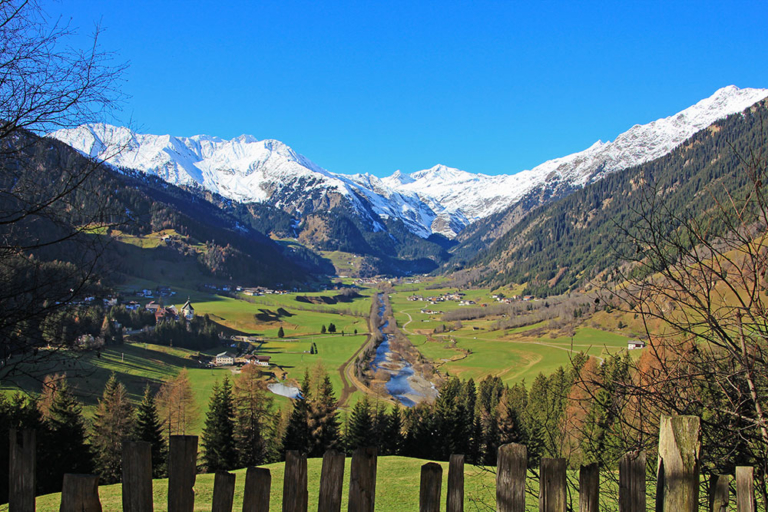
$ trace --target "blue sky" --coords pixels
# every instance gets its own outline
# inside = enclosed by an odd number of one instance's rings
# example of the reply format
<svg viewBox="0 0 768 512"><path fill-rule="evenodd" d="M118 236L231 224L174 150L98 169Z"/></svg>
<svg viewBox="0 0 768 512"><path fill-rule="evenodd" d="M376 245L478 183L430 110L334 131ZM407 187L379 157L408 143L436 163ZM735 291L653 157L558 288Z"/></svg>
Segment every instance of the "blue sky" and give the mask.
<svg viewBox="0 0 768 512"><path fill-rule="evenodd" d="M439 163L473 172L493 174L518 172L550 159L588 148L598 139L611 140L632 126L676 113L726 85L768 88L768 2L710 1L561 2L479 1L472 2L366 1L193 1L134 0L127 2L69 0L43 3L49 15L67 20L86 35L98 21L105 30L101 45L129 63L123 90L129 96L119 119L147 133L187 136L202 133L230 138L244 133L281 140L326 169L344 173L368 172L383 177L398 169L410 173Z"/></svg>

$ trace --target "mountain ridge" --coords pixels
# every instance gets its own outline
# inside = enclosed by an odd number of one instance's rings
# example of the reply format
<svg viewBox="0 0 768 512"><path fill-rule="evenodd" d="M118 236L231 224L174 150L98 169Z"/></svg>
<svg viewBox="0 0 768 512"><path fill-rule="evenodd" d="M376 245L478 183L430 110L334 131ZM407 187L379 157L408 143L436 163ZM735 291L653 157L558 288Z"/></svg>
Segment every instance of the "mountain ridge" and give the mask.
<svg viewBox="0 0 768 512"><path fill-rule="evenodd" d="M499 175L476 174L442 165L408 174L398 171L383 179L366 173L347 175L329 172L280 141L244 135L228 140L206 135L180 137L139 134L125 128L102 124L57 131L49 135L94 158L105 159L115 166L128 168L155 175L171 183L200 187L236 201L265 203L288 212L299 220L345 202L359 216L366 228L374 232L386 230L384 220L401 220L408 230L424 239L435 233L451 238L459 237L467 226L519 205L517 217L551 198L557 198L598 180L610 173L647 162L665 155L698 131L728 115L745 109L768 96L768 89L742 89L728 85L683 111L644 125L635 125L611 142L597 142L585 150L545 162L529 170ZM116 147L120 149L116 155L108 154Z"/></svg>

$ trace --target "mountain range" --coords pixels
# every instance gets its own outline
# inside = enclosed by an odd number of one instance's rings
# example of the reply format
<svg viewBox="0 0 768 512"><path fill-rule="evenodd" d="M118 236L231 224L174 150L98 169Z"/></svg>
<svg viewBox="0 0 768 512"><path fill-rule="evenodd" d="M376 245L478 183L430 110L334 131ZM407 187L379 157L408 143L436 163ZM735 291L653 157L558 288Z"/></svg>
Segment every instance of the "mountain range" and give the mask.
<svg viewBox="0 0 768 512"><path fill-rule="evenodd" d="M441 165L409 174L398 172L382 179L367 173L348 175L329 172L278 140L259 140L247 134L230 140L206 135L187 137L140 134L123 127L95 123L50 134L89 156L106 160L116 167L136 170L159 177L171 184L198 187L239 202L268 204L287 212L300 222L308 215L344 204L351 208L370 231L386 230L381 219L395 219L403 222L408 230L424 239L435 233L454 239L470 224L514 206L535 191L543 198L556 198L600 179L610 173L659 158L716 120L743 110L768 95L768 89L745 89L729 86L677 114L645 125L636 125L610 142L598 141L586 150L542 163L530 170L494 175L477 174Z"/></svg>
<svg viewBox="0 0 768 512"><path fill-rule="evenodd" d="M531 272L521 274L521 247L538 247L543 235L537 231L566 203L571 208L587 207L586 202L562 202L582 190L592 197L606 178L648 165L680 152L685 142L719 121L739 112L743 117L749 107L768 97L768 89L740 89L731 85L675 115L629 129L611 142L597 142L587 149L514 174L476 174L442 165L409 174L398 172L382 179L367 173L348 175L329 172L278 140L261 140L245 135L229 140L206 135L180 137L140 134L126 128L102 124L86 125L49 134L87 157L108 162L117 175L134 178L141 176L180 190L175 197L186 195L198 204L207 203L223 214L235 231L245 229L276 238L295 238L302 250L300 264L307 270L330 266L312 250L341 251L362 255L359 275L424 273L442 269L446 272L463 268L493 270L497 283L532 279ZM534 276L539 292L552 283L567 290L581 281L562 270L570 265L561 261L559 268L545 270ZM568 212L574 219L584 212ZM524 258L539 262L540 256ZM180 208L182 202L168 207ZM561 217L558 232L565 221Z"/></svg>

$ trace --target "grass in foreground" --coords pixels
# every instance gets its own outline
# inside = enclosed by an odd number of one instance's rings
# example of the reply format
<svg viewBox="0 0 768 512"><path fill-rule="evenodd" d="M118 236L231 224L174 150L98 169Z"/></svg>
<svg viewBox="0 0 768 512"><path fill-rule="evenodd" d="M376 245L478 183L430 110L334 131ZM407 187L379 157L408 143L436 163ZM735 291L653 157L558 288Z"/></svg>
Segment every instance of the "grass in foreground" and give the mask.
<svg viewBox="0 0 768 512"><path fill-rule="evenodd" d="M375 506L376 512L395 512L419 510L420 469L426 460L394 456L378 457ZM465 465L465 510L493 510L495 506L495 473L478 467ZM214 474L197 476L195 488L196 498L194 511L207 511L211 508ZM308 479L309 511L317 510L322 458L308 459ZM277 463L263 466L270 469L272 478L270 510L279 511L282 507L284 463ZM122 511L121 484L100 487L99 494L104 512ZM154 480L154 511L167 511L167 479ZM36 511L41 512L58 512L60 503L60 492L38 497ZM246 470L237 470L234 505L233 510L241 510ZM341 510L347 510L349 487L351 459L346 458ZM446 501L448 469L448 462L439 462L444 472L441 492L443 507ZM538 503L534 494L530 494L527 500L530 507ZM537 488L536 482L529 480L528 485L534 492ZM5 512L9 508L0 505L0 512Z"/></svg>

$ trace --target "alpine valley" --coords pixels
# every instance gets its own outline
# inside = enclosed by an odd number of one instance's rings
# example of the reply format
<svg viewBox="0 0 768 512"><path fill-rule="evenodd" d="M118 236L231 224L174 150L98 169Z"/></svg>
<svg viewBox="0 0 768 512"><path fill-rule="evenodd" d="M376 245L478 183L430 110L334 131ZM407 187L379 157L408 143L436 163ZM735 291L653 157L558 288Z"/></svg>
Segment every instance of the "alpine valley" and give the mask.
<svg viewBox="0 0 768 512"><path fill-rule="evenodd" d="M326 170L278 140L259 140L247 134L228 141L209 135L186 137L140 134L123 127L95 123L49 134L90 158L108 162L116 171L114 179L130 180L134 188L152 186L156 200L160 190L197 223L208 223L189 209L212 219L210 209L228 226L229 237L257 237L260 244L271 243L264 234L276 239L296 239L288 249L272 247L293 259L300 254L298 267L309 273L333 272L329 264L312 251L343 251L362 256L361 275L418 273L474 268L486 281L498 284L510 281L536 283L538 293L545 295L547 286L562 292L581 284L584 267L569 277L567 268L579 266L573 263L538 268L532 265L533 254L523 251L555 236L546 223L558 215L565 215L571 229L605 215L624 215L627 202L615 200L618 194L629 194L628 176L652 172L655 179L687 187L684 197L694 197L705 182L691 183L674 159L689 158L693 139L713 149L706 167L711 175L723 177L734 170L732 161L717 156L732 146L757 127L759 115L753 119L743 112L765 112L768 89L740 89L731 85L675 115L629 129L611 142L599 141L584 151L542 163L530 170L500 169L500 175L477 174L441 165L408 174L398 171L383 179L364 172L348 176ZM547 261L555 261L566 249L551 245ZM589 195L594 204L575 199ZM615 176L608 186L598 184Z"/></svg>

